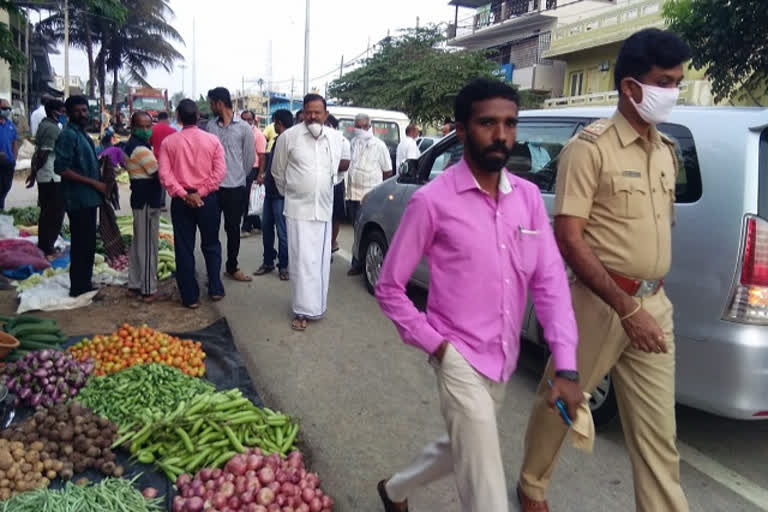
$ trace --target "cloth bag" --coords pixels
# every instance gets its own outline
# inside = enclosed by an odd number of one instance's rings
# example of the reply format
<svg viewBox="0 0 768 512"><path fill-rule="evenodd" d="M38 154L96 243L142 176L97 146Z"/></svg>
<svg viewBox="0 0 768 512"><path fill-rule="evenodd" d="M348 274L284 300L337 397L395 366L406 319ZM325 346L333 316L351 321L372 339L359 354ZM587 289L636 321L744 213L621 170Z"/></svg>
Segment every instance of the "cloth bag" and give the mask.
<svg viewBox="0 0 768 512"><path fill-rule="evenodd" d="M259 185L258 183L254 183L251 187L249 200L248 213L247 211L248 216L257 216L262 214L265 196L265 189L264 185Z"/></svg>

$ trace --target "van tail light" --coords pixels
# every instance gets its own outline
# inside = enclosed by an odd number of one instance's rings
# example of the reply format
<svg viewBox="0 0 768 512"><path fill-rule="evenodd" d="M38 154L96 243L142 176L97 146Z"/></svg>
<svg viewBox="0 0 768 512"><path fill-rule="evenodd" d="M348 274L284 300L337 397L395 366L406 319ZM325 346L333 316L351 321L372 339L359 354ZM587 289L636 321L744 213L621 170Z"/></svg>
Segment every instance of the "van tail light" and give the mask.
<svg viewBox="0 0 768 512"><path fill-rule="evenodd" d="M768 325L768 221L756 216L749 215L745 217L738 275L738 281L734 284L730 304L725 316L726 320L752 324Z"/></svg>

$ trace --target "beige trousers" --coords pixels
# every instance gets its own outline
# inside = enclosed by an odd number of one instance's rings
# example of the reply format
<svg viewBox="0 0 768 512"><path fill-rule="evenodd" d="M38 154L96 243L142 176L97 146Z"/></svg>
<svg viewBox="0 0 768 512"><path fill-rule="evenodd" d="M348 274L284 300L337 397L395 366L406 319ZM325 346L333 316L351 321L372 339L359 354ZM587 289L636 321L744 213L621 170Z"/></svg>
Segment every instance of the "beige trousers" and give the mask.
<svg viewBox="0 0 768 512"><path fill-rule="evenodd" d="M422 453L410 466L391 477L386 486L387 493L392 501L403 501L417 488L454 473L463 512L508 512L508 499L497 429L496 417L503 401L506 383L493 381L478 373L455 348L448 346L441 365L434 363L439 391L442 414L446 423L448 433L427 446Z"/></svg>
<svg viewBox="0 0 768 512"><path fill-rule="evenodd" d="M679 454L676 445L675 392L675 350L673 328L673 307L662 289L654 296L638 299L645 310L653 316L664 331L668 352L664 354L645 353L632 347L617 315L610 307L581 283L577 282L571 286L572 300L579 330L578 365L584 390L590 392L609 371L616 391L619 411L633 471L636 508L637 512L688 512L688 505L680 483ZM558 416L550 412L546 403L547 379L554 374L551 359L540 383L526 435L526 449L520 477L521 488L531 499L544 500L561 446L568 430Z"/></svg>

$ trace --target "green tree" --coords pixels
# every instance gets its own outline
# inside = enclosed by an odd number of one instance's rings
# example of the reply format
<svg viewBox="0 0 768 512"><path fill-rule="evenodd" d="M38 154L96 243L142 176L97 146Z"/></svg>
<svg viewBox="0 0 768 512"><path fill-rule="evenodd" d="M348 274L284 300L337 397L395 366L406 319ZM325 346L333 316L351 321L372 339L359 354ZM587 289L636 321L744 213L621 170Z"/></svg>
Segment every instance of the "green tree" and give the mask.
<svg viewBox="0 0 768 512"><path fill-rule="evenodd" d="M9 25L5 23L0 23L0 59L4 60L10 65L12 72L17 72L23 70L27 63L25 55L16 45ZM6 10L11 17L16 16L20 17L24 24L27 22L24 12L12 1L0 1L0 10Z"/></svg>
<svg viewBox="0 0 768 512"><path fill-rule="evenodd" d="M691 46L693 55L692 63L695 68L705 70L712 83L713 92L717 101L726 100L733 97L749 97L754 103L759 104L758 98L768 92L768 13L764 0L670 0L664 6L663 12L671 30L678 33Z"/></svg>
<svg viewBox="0 0 768 512"><path fill-rule="evenodd" d="M197 107L200 115L207 115L209 116L213 114L211 110L210 105L206 97L201 94L199 98L196 102Z"/></svg>
<svg viewBox="0 0 768 512"><path fill-rule="evenodd" d="M373 56L365 61L363 65L331 83L329 87L329 95L344 104L403 111L412 119L420 123L435 123L453 115L453 101L457 93L467 82L479 77L491 77L498 65L490 59L487 52L461 50L457 51L438 47L445 37L436 26L406 30L397 37L384 39L379 43Z"/></svg>

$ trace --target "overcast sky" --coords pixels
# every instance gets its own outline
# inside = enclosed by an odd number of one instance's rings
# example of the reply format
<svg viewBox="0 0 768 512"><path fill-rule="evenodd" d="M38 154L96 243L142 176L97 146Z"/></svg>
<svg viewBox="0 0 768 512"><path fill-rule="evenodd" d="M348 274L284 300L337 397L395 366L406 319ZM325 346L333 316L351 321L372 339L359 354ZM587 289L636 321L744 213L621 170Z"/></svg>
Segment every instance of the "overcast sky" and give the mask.
<svg viewBox="0 0 768 512"><path fill-rule="evenodd" d="M186 44L177 46L189 67L183 72L177 65L171 74L161 69L152 70L147 78L154 87L169 88L169 96L182 89L182 73L184 73L184 87L187 96L193 95L193 18L195 27L197 72L196 91L198 95L215 86L225 86L233 92L240 89L243 76L246 80L267 79L269 47L272 41L272 89L290 93L291 76L296 78L295 88L297 96L302 93L305 0L171 0L170 4L175 14L170 21L183 37ZM323 93L326 83L337 77L341 56L348 61L366 50L370 37L371 45L386 35L389 29L394 35L398 29L415 26L417 16L421 24L453 21L454 9L446 0L311 0L310 45L310 87L317 87ZM79 75L85 81L88 76L85 54L73 49L70 54L70 74ZM57 74L64 75L63 54L50 56ZM472 10L460 10L459 18L471 15ZM258 84L246 84L246 88L258 89Z"/></svg>

